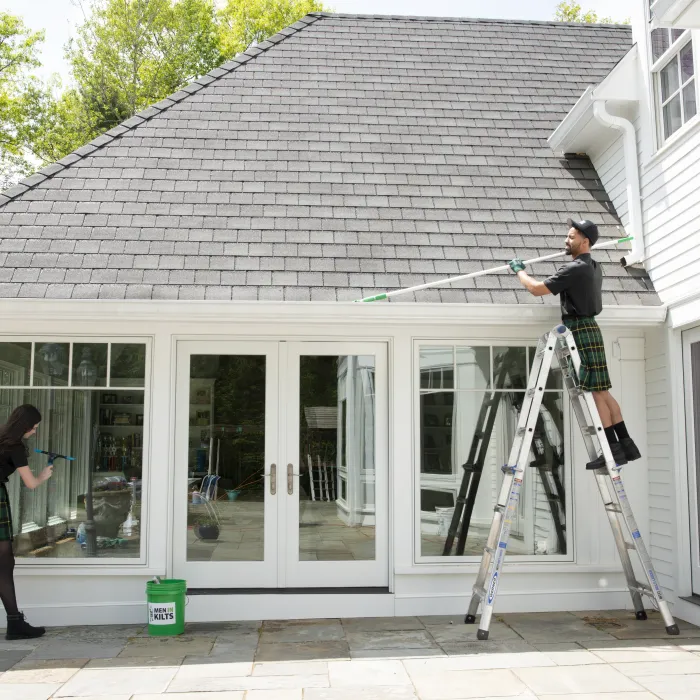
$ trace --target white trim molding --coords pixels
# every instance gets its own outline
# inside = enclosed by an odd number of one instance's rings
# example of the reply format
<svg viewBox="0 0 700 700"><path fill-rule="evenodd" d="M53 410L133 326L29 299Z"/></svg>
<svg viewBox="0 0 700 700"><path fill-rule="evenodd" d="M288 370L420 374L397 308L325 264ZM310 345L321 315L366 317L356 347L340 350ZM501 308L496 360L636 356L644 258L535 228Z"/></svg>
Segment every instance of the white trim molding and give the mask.
<svg viewBox="0 0 700 700"><path fill-rule="evenodd" d="M432 326L450 324L501 327L505 325L556 324L560 318L560 306L552 304L471 304L314 302L212 301L86 300L2 299L0 303L0 319L4 334L26 332L28 318L35 327L40 324L45 335L54 324L65 332L68 323L73 334L90 328L92 332L100 332L121 323L132 329L136 323L200 326L215 323L223 335L233 335L237 328L230 323L299 323L305 325L318 324L343 327L352 323L383 327L389 322L400 325L421 323ZM605 306L598 320L601 327L646 327L664 324L667 309L663 306L634 306Z"/></svg>
<svg viewBox="0 0 700 700"><path fill-rule="evenodd" d="M700 0L657 0L651 4L651 30L662 27L669 28L700 29Z"/></svg>
<svg viewBox="0 0 700 700"><path fill-rule="evenodd" d="M589 148L594 146L600 150L601 140L610 139L608 128L596 120L594 113L594 105L597 100L607 100L624 105L638 102L641 94L639 79L639 57L637 45L634 45L602 82L597 87L589 86L549 138L548 143L555 153L587 153Z"/></svg>

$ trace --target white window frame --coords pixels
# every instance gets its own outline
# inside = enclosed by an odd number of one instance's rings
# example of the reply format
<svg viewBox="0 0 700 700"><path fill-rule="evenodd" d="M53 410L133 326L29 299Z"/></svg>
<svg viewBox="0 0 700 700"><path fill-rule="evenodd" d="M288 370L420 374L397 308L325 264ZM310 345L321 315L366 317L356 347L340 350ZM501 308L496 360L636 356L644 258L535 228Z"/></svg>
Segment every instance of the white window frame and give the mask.
<svg viewBox="0 0 700 700"><path fill-rule="evenodd" d="M528 348L536 346L536 342L505 338L493 339L437 338L415 337L412 351L413 380L413 468L414 492L412 513L414 537L414 565L446 566L451 567L481 562L481 555L445 556L423 555L421 551L421 530L423 514L421 507L421 443L420 398L421 394L420 367L420 354L422 348L453 347L454 351L453 360L456 364L456 347L490 347L490 371L493 376L493 347L521 347ZM528 555L508 554L509 561L523 563L566 563L575 561L575 518L573 497L573 476L571 463L574 447L572 439L570 401L563 400L564 453L563 476L565 496L567 554ZM461 479L461 470L453 465L453 475L433 475L433 482L427 486L429 490L450 492L454 494L452 482L458 475ZM560 393L568 399L566 388L562 386ZM531 366L528 362L527 371L528 380ZM456 383L456 373L452 373Z"/></svg>
<svg viewBox="0 0 700 700"><path fill-rule="evenodd" d="M115 557L97 557L93 558L81 557L18 557L16 563L17 567L27 570L35 569L58 568L70 572L78 573L81 568L90 570L109 569L117 569L116 573L121 573L122 569L146 566L148 557L150 502L150 477L151 404L153 341L149 336L101 336L43 334L21 335L0 335L0 343L22 343L43 344L48 342L69 344L69 368L66 386L51 388L56 391L69 391L77 389L72 382L72 374L73 348L75 344L108 344L107 369L107 387L97 386L93 388L80 387L80 390L103 391L110 389L124 391L144 391L143 422L143 448L141 486L142 515L140 521L140 551L138 557L123 558ZM111 353L111 344L144 344L146 346L144 387L110 387ZM21 385L11 386L2 386L2 390L49 390L48 387L34 385L34 371L35 353L32 349L27 383ZM21 534L29 530L22 528Z"/></svg>
<svg viewBox="0 0 700 700"><path fill-rule="evenodd" d="M698 96L698 65L697 48L694 43L692 30L686 29L669 47L658 59L654 60L652 50L652 31L648 30L648 58L651 83L655 145L657 150L680 138L694 124L700 120L700 108ZM662 98L661 87L661 71L670 63L676 60L680 53L689 43L692 47L693 55L693 77L681 84L679 75L679 88L664 102ZM677 95L681 96L682 125L668 136L664 138L664 128L663 107L671 101ZM683 88L693 81L695 85L696 113L690 119L685 119L682 95ZM669 28L661 28L662 31L671 32Z"/></svg>

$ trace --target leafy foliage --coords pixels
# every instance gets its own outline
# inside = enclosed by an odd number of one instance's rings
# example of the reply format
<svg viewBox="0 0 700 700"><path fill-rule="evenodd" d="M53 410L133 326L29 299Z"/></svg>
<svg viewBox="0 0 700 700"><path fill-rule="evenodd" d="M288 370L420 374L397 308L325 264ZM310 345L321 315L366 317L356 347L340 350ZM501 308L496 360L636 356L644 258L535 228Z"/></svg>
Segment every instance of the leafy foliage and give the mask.
<svg viewBox="0 0 700 700"><path fill-rule="evenodd" d="M589 10L584 12L580 4L576 2L568 2L562 1L557 6L554 20L563 22L582 23L619 24L630 24L630 18L623 21L617 21L608 16L604 17L598 15L595 11Z"/></svg>
<svg viewBox="0 0 700 700"><path fill-rule="evenodd" d="M21 19L6 12L0 11L0 188L32 170L32 165L25 141L25 134L35 126L37 118L40 113L39 103L45 98L40 84L31 74L32 70L40 65L38 55L40 44L44 38L44 32L32 32Z"/></svg>
<svg viewBox="0 0 700 700"><path fill-rule="evenodd" d="M45 34L29 30L19 17L0 11L0 190L37 168L57 160L83 144L178 90L252 44L260 42L311 12L325 10L317 0L230 0L218 11L213 0L73 0L83 11L84 20L65 50L71 67L72 81L65 89L57 77L43 82L31 74L40 65L38 51Z"/></svg>

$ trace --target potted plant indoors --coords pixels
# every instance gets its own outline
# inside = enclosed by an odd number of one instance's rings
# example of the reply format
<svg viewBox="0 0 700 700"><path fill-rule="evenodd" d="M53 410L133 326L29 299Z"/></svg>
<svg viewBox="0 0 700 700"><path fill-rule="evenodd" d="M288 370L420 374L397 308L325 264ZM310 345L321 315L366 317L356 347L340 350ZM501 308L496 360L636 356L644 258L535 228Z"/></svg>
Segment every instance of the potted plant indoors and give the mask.
<svg viewBox="0 0 700 700"><path fill-rule="evenodd" d="M220 533L219 524L214 518L209 515L202 515L195 521L194 526L195 533L198 538L204 540L217 540Z"/></svg>

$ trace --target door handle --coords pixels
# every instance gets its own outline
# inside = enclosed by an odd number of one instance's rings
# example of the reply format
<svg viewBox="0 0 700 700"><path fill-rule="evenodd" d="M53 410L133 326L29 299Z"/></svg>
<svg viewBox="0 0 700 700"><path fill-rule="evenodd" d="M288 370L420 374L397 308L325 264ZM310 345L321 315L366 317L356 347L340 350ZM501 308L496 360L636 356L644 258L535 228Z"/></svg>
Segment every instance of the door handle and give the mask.
<svg viewBox="0 0 700 700"><path fill-rule="evenodd" d="M264 475L270 477L270 494L275 496L277 488L277 469L276 464L270 464L270 473Z"/></svg>
<svg viewBox="0 0 700 700"><path fill-rule="evenodd" d="M293 476L300 476L300 474L293 472L293 466L290 462L287 466L287 486L288 494L291 495L293 494L293 483L294 485Z"/></svg>

